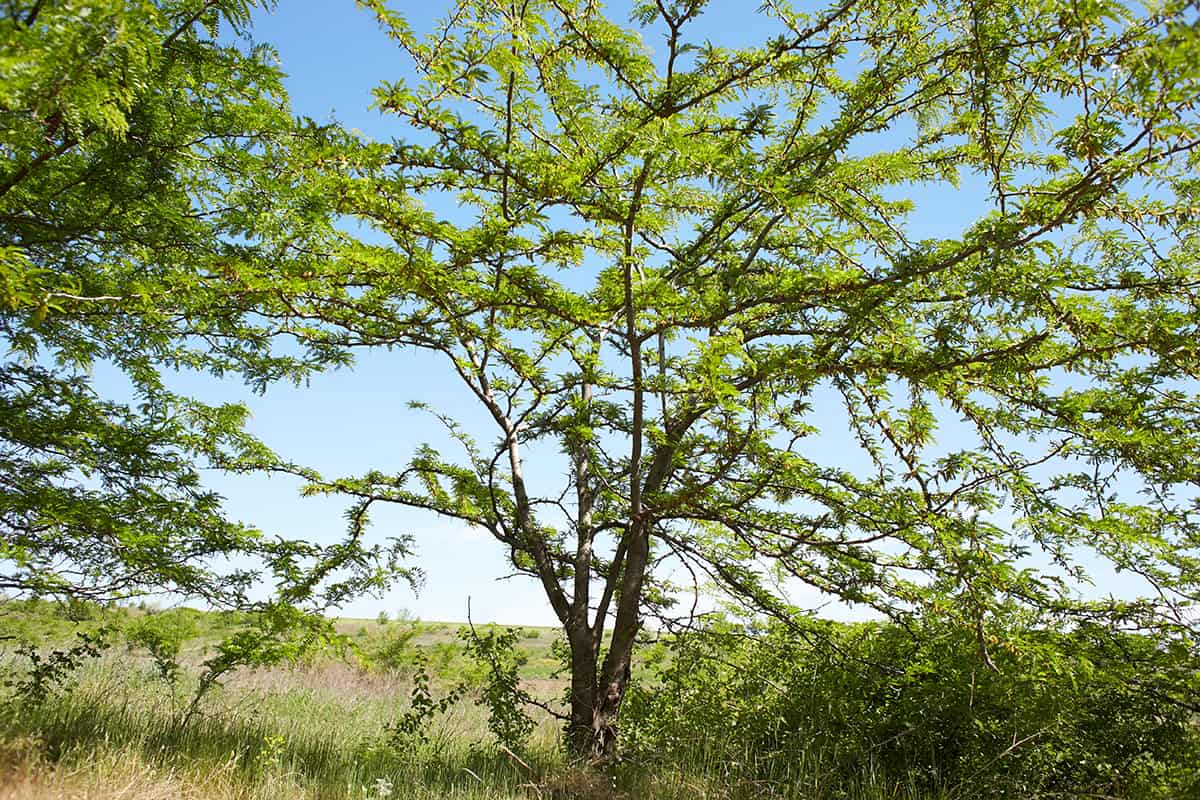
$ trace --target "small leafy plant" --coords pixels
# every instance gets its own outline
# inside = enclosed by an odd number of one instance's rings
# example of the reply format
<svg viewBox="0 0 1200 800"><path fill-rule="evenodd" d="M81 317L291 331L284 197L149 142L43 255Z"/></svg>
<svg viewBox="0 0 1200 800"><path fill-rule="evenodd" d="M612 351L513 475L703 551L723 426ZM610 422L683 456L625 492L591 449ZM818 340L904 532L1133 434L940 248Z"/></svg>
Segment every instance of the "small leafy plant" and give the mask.
<svg viewBox="0 0 1200 800"><path fill-rule="evenodd" d="M465 683L460 683L452 687L448 693L439 698L434 698L425 656L417 650L414 659L413 687L410 693L410 707L388 728L389 742L393 747L406 752L428 744L430 727L433 720L445 713L466 693L467 687Z"/></svg>
<svg viewBox="0 0 1200 800"><path fill-rule="evenodd" d="M90 632L76 632L77 643L66 650L55 650L44 656L33 644L25 643L18 647L17 653L29 659L30 665L23 677L6 681L5 685L13 689L17 697L31 704L40 705L54 692L65 687L83 664L88 660L99 657L110 645L107 639L109 631L106 627Z"/></svg>
<svg viewBox="0 0 1200 800"><path fill-rule="evenodd" d="M183 644L195 634L196 630L195 624L188 617L173 614L148 616L141 619L126 629L125 636L130 648L139 647L144 648L152 658L158 676L166 683L174 687L177 683L182 669L178 657Z"/></svg>
<svg viewBox="0 0 1200 800"><path fill-rule="evenodd" d="M526 654L517 649L516 644L521 635L521 630L516 628L490 629L480 635L472 625L459 631L467 653L483 670L482 698L489 710L488 728L500 744L513 751L524 750L535 725L524 709L535 701L521 686L518 671L529 660Z"/></svg>

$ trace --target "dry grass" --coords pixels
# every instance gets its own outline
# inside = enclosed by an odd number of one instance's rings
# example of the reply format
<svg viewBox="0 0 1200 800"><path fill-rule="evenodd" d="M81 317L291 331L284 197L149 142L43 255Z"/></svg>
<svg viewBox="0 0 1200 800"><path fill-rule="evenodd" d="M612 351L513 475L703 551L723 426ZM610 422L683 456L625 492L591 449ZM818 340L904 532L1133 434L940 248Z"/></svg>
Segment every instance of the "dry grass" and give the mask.
<svg viewBox="0 0 1200 800"><path fill-rule="evenodd" d="M207 769L157 766L144 760L136 752L98 747L87 751L87 758L67 758L51 763L39 757L35 751L22 763L8 766L0 774L0 800L161 800L237 800L316 797L285 774L274 774L256 785L250 793L232 762L225 768Z"/></svg>
<svg viewBox="0 0 1200 800"><path fill-rule="evenodd" d="M411 683L401 675L363 671L335 659L301 667L245 671L204 700L203 713L184 729L178 724L189 693L186 686L173 691L154 676L148 663L130 653L114 650L81 672L77 686L37 707L8 702L13 698L0 696L0 800L66 798L194 798L208 800L306 798L470 800L530 797L531 774L492 744L487 733L487 709L469 695L430 725L428 743L403 753L386 745L387 727L407 706ZM555 721L544 715L526 757L539 775L555 770L558 730Z"/></svg>

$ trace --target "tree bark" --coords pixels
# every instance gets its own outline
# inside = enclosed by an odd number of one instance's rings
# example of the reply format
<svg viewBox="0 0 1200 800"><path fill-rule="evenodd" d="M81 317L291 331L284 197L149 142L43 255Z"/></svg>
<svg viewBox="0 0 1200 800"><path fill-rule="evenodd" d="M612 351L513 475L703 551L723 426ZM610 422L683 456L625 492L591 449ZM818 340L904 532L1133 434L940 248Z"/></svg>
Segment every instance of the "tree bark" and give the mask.
<svg viewBox="0 0 1200 800"><path fill-rule="evenodd" d="M593 727L595 707L597 662L589 640L572 635L570 639L571 655L570 717L566 734L566 742L569 753L574 759L591 760L593 751Z"/></svg>
<svg viewBox="0 0 1200 800"><path fill-rule="evenodd" d="M620 580L620 589L612 634L601 669L599 639L587 625L571 625L568 634L571 651L571 689L567 744L572 757L594 763L608 762L616 753L617 724L620 708L630 681L632 654L640 624L639 612L649 548L648 535L645 523L640 521L630 525L624 541L626 555L620 575L610 574L609 581Z"/></svg>
<svg viewBox="0 0 1200 800"><path fill-rule="evenodd" d="M617 723L620 707L629 683L632 648L635 637L628 637L628 644L623 644L619 654L610 649L605 662L613 661L622 665L614 679L598 681L598 660L590 645L581 648L571 647L571 684L569 721L566 733L566 743L570 756L574 759L592 764L606 763L616 755Z"/></svg>

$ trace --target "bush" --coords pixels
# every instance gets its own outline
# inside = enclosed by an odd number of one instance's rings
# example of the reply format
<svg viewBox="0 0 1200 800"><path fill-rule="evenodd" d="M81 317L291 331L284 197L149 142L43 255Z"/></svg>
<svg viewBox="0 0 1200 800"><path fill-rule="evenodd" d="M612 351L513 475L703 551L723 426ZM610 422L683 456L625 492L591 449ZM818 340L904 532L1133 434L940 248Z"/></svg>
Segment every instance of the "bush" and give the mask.
<svg viewBox="0 0 1200 800"><path fill-rule="evenodd" d="M490 625L480 634L473 626L461 629L459 634L468 655L482 672L481 699L489 710L488 728L498 743L512 751L523 752L535 725L524 709L533 699L521 686L519 672L528 660L528 656L516 647L520 630L512 628L498 629Z"/></svg>
<svg viewBox="0 0 1200 800"><path fill-rule="evenodd" d="M96 603L73 597L68 597L58 605L58 612L62 619L72 622L85 622L94 620L103 613L101 607Z"/></svg>
<svg viewBox="0 0 1200 800"><path fill-rule="evenodd" d="M131 649L139 647L147 650L154 662L157 673L164 681L173 685L177 682L181 668L178 659L183 644L196 635L198 628L197 619L201 613L188 609L177 609L143 617L130 624L125 631L125 637Z"/></svg>
<svg viewBox="0 0 1200 800"><path fill-rule="evenodd" d="M398 671L415 663L415 648L412 644L412 640L423 632L422 626L417 620L408 620L401 618L396 624L387 626L378 636L369 637L366 644L362 646L362 654L368 664L384 671Z"/></svg>
<svg viewBox="0 0 1200 800"><path fill-rule="evenodd" d="M30 664L23 675L4 679L4 685L12 689L17 698L26 703L35 706L44 702L54 693L71 685L76 674L86 661L98 658L109 645L108 638L109 630L103 628L96 631L76 633L76 642L69 648L57 649L45 654L32 644L21 644L16 653L27 658Z"/></svg>
<svg viewBox="0 0 1200 800"><path fill-rule="evenodd" d="M1131 798L1181 798L1200 788L1200 735L1194 716L1200 691L1197 653L1147 637L1082 626L1068 634L1014 626L992 647L996 673L983 662L975 633L928 621L913 634L892 625L808 622L796 630L775 627L762 635L751 635L738 626L723 624L672 641L669 653L629 695L622 713L622 740L638 761L703 763L752 781L794 781L797 773L816 784L850 786L870 773L874 780L909 786L920 792L952 791L955 797L1024 798L1089 795Z"/></svg>

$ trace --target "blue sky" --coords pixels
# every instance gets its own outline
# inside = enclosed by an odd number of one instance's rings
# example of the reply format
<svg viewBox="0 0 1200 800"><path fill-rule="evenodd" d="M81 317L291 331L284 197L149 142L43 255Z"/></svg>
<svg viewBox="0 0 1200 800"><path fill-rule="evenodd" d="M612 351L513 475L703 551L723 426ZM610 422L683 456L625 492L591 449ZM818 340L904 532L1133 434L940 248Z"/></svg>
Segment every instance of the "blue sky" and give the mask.
<svg viewBox="0 0 1200 800"><path fill-rule="evenodd" d="M410 401L421 401L461 419L481 419L480 409L434 357L418 352L361 352L354 368L317 375L307 387L273 386L262 396L249 395L238 383L188 375L182 387L204 400L245 402L252 412L251 430L281 455L332 476L359 474L371 469L399 471L419 443L446 444L430 417L406 407ZM377 82L412 75L406 57L377 27L373 18L349 0L283 0L272 10L256 14L253 37L277 49L295 113L321 120L334 119L379 140L405 134L396 121L368 108ZM401 586L381 600L367 597L342 610L346 616L372 617L381 610L394 614L404 608L422 619L465 620L468 595L476 621L551 625L555 621L538 586L527 579L496 580L507 572L499 543L460 524L397 508L380 508L373 514L375 535L411 534L418 548L413 561L427 576L419 595ZM211 475L209 484L226 497L229 514L268 532L329 542L343 534L345 501L337 498L300 498L298 482L280 477ZM918 237L955 235L971 220L986 212L986 185L968 178L960 190L919 191L913 195L918 204L909 229ZM717 0L704 19L704 27L727 44L744 44L760 39L764 23L743 0ZM394 3L417 31L425 30L447 6L442 0ZM836 453L855 449L840 415L817 444ZM850 610L831 605L826 612L834 616L855 616ZM792 598L816 605L824 601L812 594Z"/></svg>
<svg viewBox="0 0 1200 800"><path fill-rule="evenodd" d="M481 409L435 358L423 353L361 353L353 370L317 376L307 388L279 386L247 401L254 414L251 429L281 454L331 475L403 468L414 447L424 441L445 442L427 415L407 409L407 401L420 400L460 418L481 419ZM374 17L348 0L284 0L268 13L259 13L254 22L253 38L271 44L278 52L295 113L321 120L333 119L379 140L406 134L394 119L370 109L373 88L381 81L413 76L406 55L378 29ZM366 597L345 610L348 616L374 616L378 611L404 608L424 619L465 620L468 595L475 619L502 623L557 624L540 588L528 578L496 579L508 573L501 546L488 536L457 523L395 508L381 508L373 513L375 534L411 533L417 542L415 562L425 572L426 580L418 595L400 586L382 601ZM278 479L213 476L233 515L264 529L327 540L341 533L344 502L335 498L297 498L295 482ZM767 28L766 19L749 12L748 2L715 2L701 22L709 33L730 44L753 44ZM444 0L393 3L417 32L427 30L449 7ZM239 386L228 399L244 399ZM813 603L827 602L813 594Z"/></svg>
<svg viewBox="0 0 1200 800"><path fill-rule="evenodd" d="M359 353L354 368L316 375L307 386L275 385L262 396L251 395L238 383L189 375L183 387L208 401L244 402L252 411L251 430L282 456L317 469L329 477L358 474L371 469L402 470L417 444L446 442L429 416L406 407L410 401L420 401L470 420L480 411L434 358L421 352ZM369 109L376 83L409 73L404 55L378 28L372 15L342 0L283 0L273 10L257 12L252 35L256 41L271 44L278 52L295 113L323 121L334 119L379 140L403 134L393 120ZM412 561L427 576L418 594L400 584L383 599L363 598L342 610L345 616L373 617L381 610L395 616L402 608L423 619L465 621L469 596L476 621L551 625L557 623L538 588L526 579L496 580L506 573L501 546L485 534L456 523L394 507L377 507L372 513L374 536L408 534L415 539L417 551ZM331 543L344 533L344 498L300 498L300 482L282 477L209 475L208 484L225 496L229 515L269 532ZM428 2L398 4L418 30L429 25L445 4Z"/></svg>

